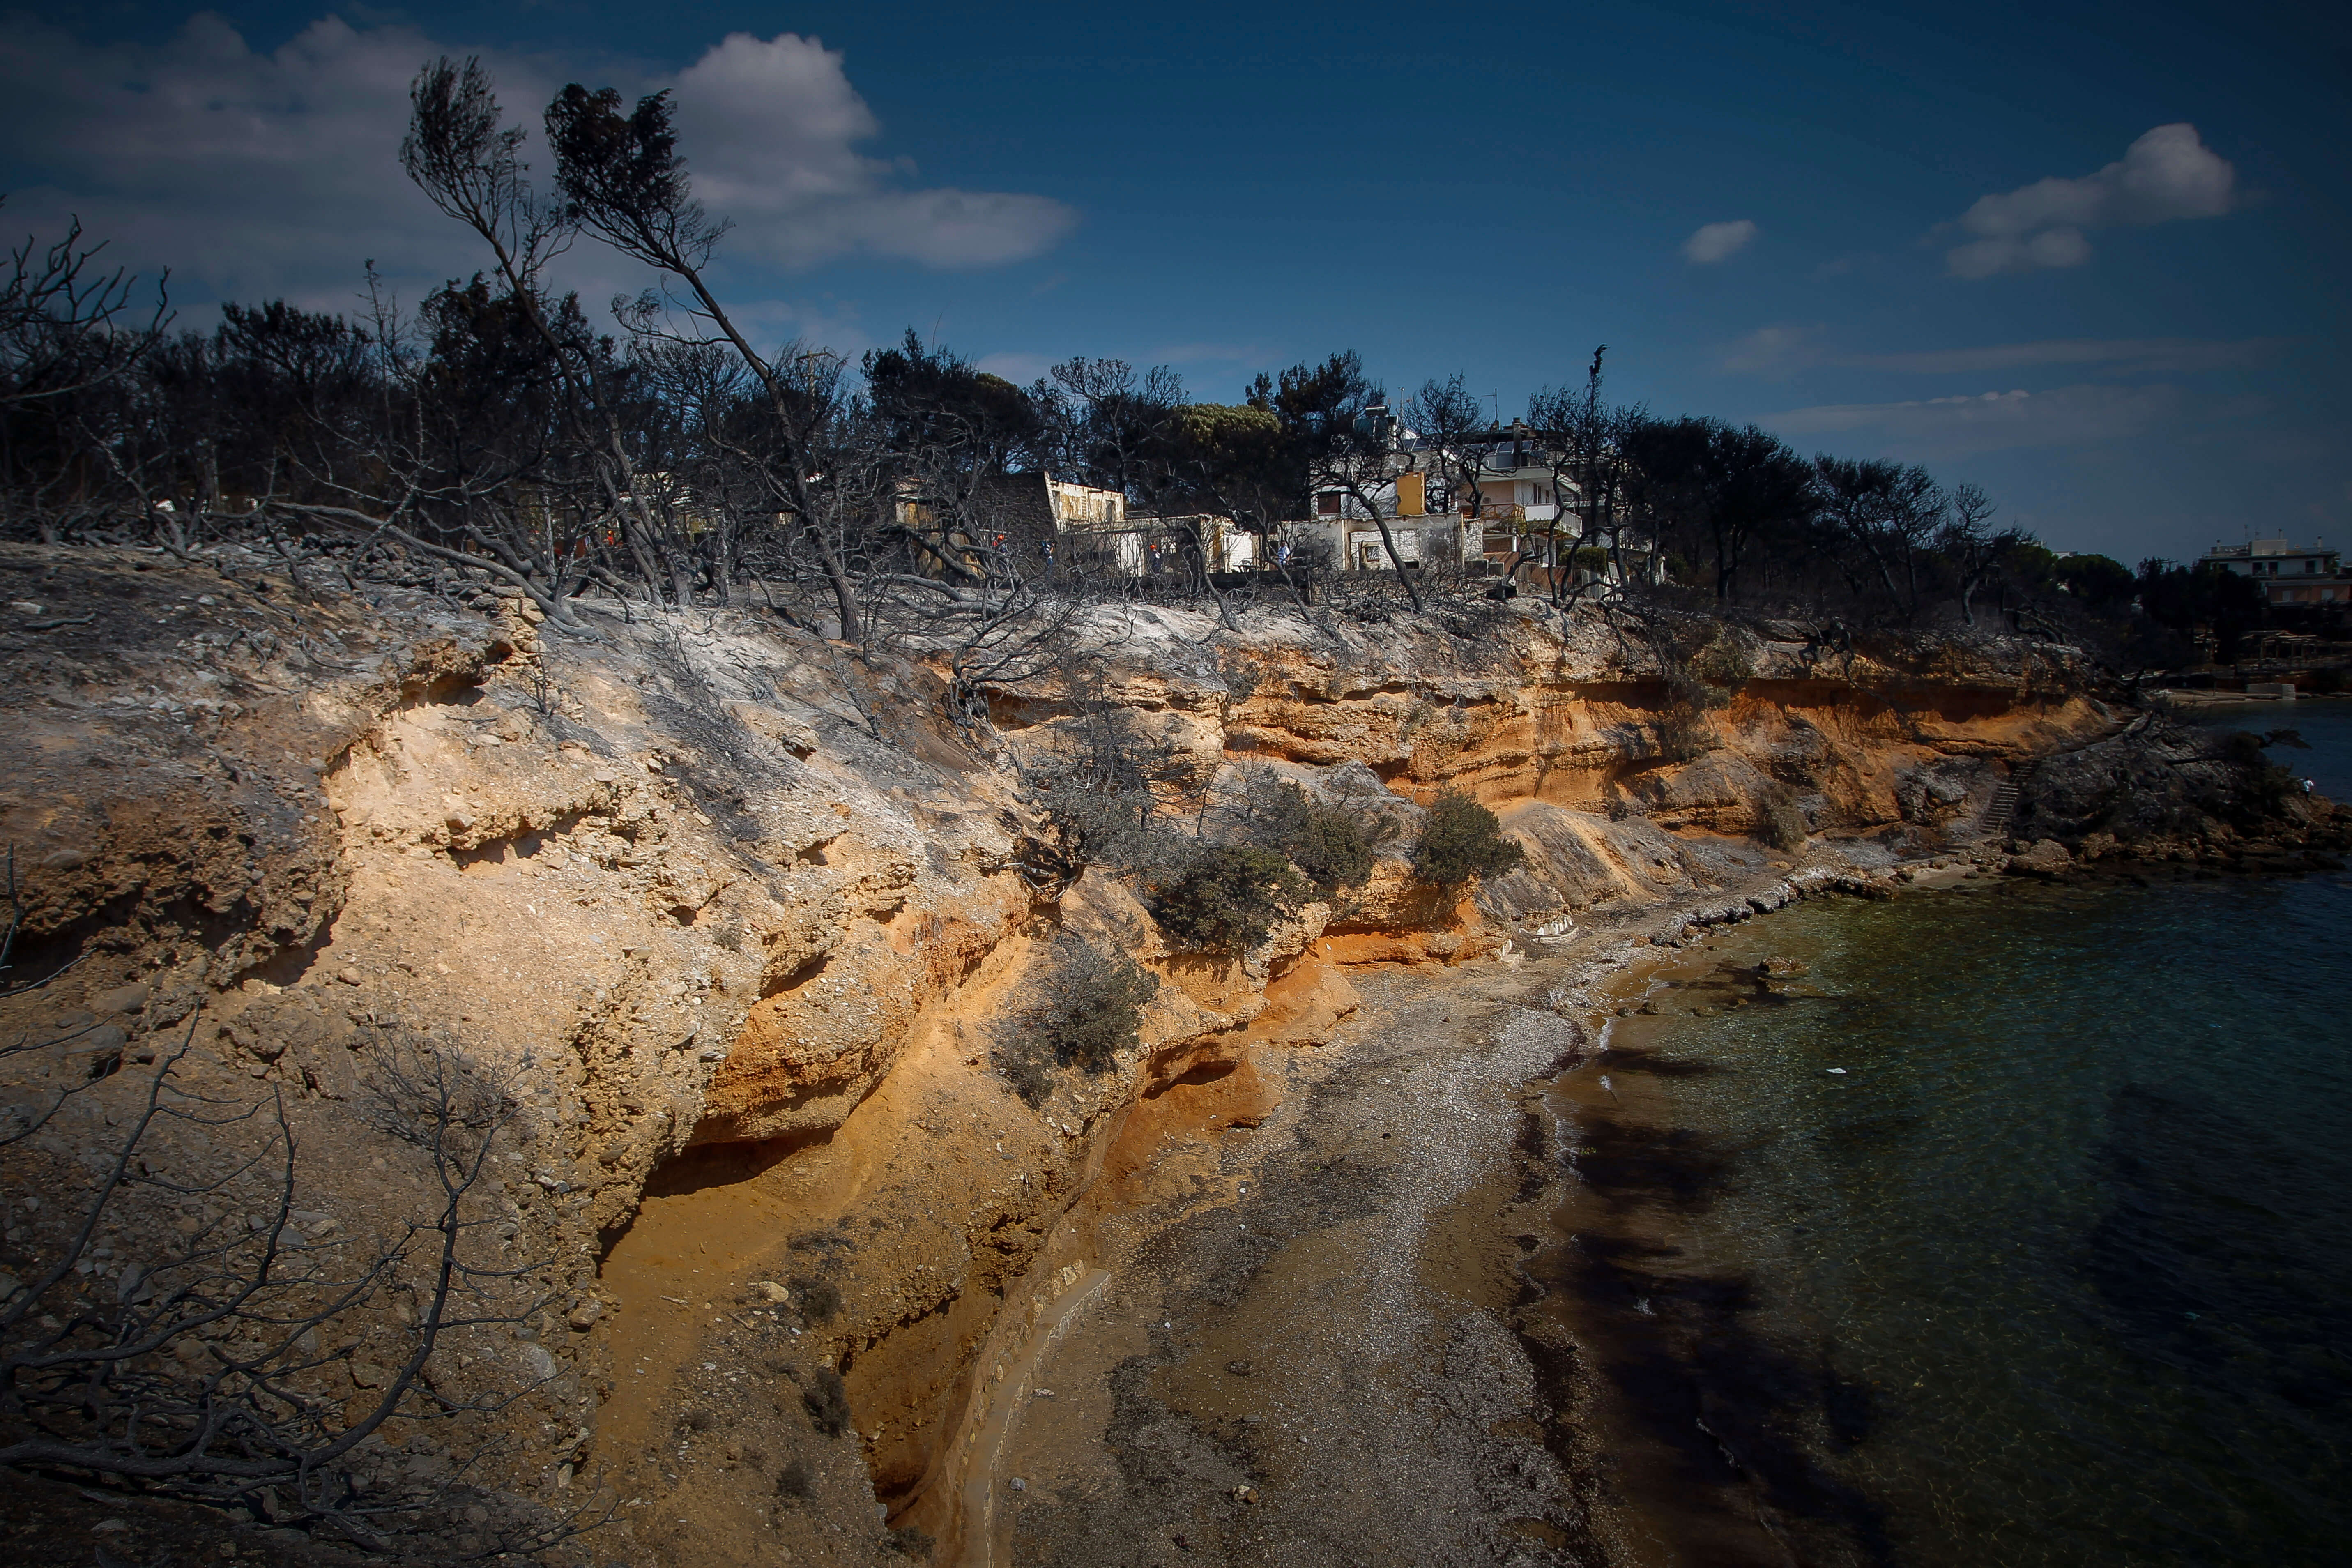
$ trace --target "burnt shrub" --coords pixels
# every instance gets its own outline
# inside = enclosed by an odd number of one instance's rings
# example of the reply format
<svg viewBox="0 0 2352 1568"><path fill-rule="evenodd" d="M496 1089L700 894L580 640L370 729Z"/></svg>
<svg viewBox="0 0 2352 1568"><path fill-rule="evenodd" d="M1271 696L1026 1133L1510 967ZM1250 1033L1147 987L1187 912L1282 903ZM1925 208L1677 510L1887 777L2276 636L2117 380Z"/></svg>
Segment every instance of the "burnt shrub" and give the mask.
<svg viewBox="0 0 2352 1568"><path fill-rule="evenodd" d="M831 1367L814 1368L808 1386L803 1391L803 1404L815 1430L827 1436L838 1436L847 1429L851 1414L843 1380Z"/></svg>
<svg viewBox="0 0 2352 1568"><path fill-rule="evenodd" d="M1130 869L1164 860L1174 835L1157 816L1156 800L1146 784L1124 788L1094 787L1079 782L1058 779L1035 788L1034 796L1054 832L1056 851L1074 871L1091 865Z"/></svg>
<svg viewBox="0 0 2352 1568"><path fill-rule="evenodd" d="M1203 952L1240 952L1263 942L1275 923L1294 914L1307 900L1309 886L1282 853L1245 846L1223 845L1203 847L1187 858L1177 870L1149 889L1148 908L1165 932L1187 949Z"/></svg>
<svg viewBox="0 0 2352 1568"><path fill-rule="evenodd" d="M828 1321L840 1311L844 1300L838 1289L828 1281L803 1276L794 1276L788 1282L789 1289L803 1321L811 1324L821 1324Z"/></svg>
<svg viewBox="0 0 2352 1568"><path fill-rule="evenodd" d="M814 1495L814 1473L805 1458L795 1457L785 1463L776 1478L775 1490L778 1499L790 1502L805 1500Z"/></svg>
<svg viewBox="0 0 2352 1568"><path fill-rule="evenodd" d="M1664 761L1676 763L1692 761L1720 744L1707 713L1727 705L1730 695L1725 688L1713 685L1685 670L1668 678L1666 684L1666 700L1654 725L1657 757Z"/></svg>
<svg viewBox="0 0 2352 1568"><path fill-rule="evenodd" d="M1052 1094L1055 1080L1050 1056L1024 1040L1012 1039L1000 1044L993 1053L995 1067L1020 1099L1033 1108L1041 1106Z"/></svg>
<svg viewBox="0 0 2352 1568"><path fill-rule="evenodd" d="M2260 735L2243 731L2231 732L2221 740L2221 757L2242 773L2234 804L2242 825L2261 824L2282 814L2288 800L2300 795L2300 776L2293 771L2272 762L2265 754L2266 748L2281 746L2307 750L2309 746L2294 729L2277 729Z"/></svg>
<svg viewBox="0 0 2352 1568"><path fill-rule="evenodd" d="M1268 675L1265 666L1236 648L1223 647L1219 649L1217 657L1217 674L1227 689L1226 703L1230 705L1244 702L1268 683Z"/></svg>
<svg viewBox="0 0 2352 1568"><path fill-rule="evenodd" d="M1706 699L1706 707L1718 708L1728 705L1733 689L1754 677L1753 660L1745 646L1718 635L1690 658L1689 672L1710 689Z"/></svg>
<svg viewBox="0 0 2352 1568"><path fill-rule="evenodd" d="M1052 874L1073 879L1089 865L1144 872L1182 855L1182 838L1160 812L1160 793L1192 794L1204 783L1202 760L1146 731L1136 714L1108 699L1098 670L1064 669L1065 685L1078 697L1077 710L1048 754L1024 775L1029 797L1050 826L1049 842L1038 847Z"/></svg>
<svg viewBox="0 0 2352 1568"><path fill-rule="evenodd" d="M994 1051L995 1066L1026 1103L1038 1106L1051 1094L1055 1069L1076 1067L1096 1074L1110 1069L1119 1050L1138 1044L1141 1009L1157 992L1158 980L1122 954L1109 953L1073 937L1056 942L1039 974L1034 999L1008 1020Z"/></svg>
<svg viewBox="0 0 2352 1568"><path fill-rule="evenodd" d="M1457 887L1475 877L1491 877L1518 865L1524 858L1523 847L1500 836L1499 818L1464 792L1451 788L1439 795L1430 807L1412 861L1414 873L1421 881L1446 888Z"/></svg>
<svg viewBox="0 0 2352 1568"><path fill-rule="evenodd" d="M1803 849L1807 840L1808 826L1794 792L1787 784L1771 780L1767 784L1759 804L1759 837L1771 847L1792 852Z"/></svg>

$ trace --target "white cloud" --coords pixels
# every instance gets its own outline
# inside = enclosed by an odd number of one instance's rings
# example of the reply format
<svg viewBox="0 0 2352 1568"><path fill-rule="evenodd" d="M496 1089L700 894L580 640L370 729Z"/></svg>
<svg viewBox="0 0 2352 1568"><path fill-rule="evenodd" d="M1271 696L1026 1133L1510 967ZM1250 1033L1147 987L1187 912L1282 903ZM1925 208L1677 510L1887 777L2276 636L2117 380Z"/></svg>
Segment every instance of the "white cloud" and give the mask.
<svg viewBox="0 0 2352 1568"><path fill-rule="evenodd" d="M411 79L425 61L450 50L404 25L360 27L325 16L275 52L255 52L230 23L206 12L162 44L91 43L19 15L0 37L0 133L14 184L6 226L51 232L73 212L121 258L150 268L163 265L224 298L283 294L315 308L347 308L367 258L413 289L483 265L478 244L424 201L397 167ZM902 166L858 152L879 130L835 52L788 34L764 41L738 33L675 76L519 52L488 54L509 121L528 127L533 176L548 177L538 110L567 79L612 84L627 95L676 88L683 150L709 208L738 222L722 256L798 268L858 253L945 268L999 264L1048 249L1073 224L1071 209L1040 195L914 187ZM581 245L565 258L565 282L594 300L643 281L601 247Z"/></svg>
<svg viewBox="0 0 2352 1568"><path fill-rule="evenodd" d="M206 13L163 45L88 44L18 16L0 39L0 130L16 181L7 212L11 228L53 230L68 213L79 213L94 237L110 239L111 255L150 268L165 265L226 295L289 292L305 303L345 306L358 284L362 261L373 257L397 276L469 270L467 247L399 172L394 153L406 117L406 81L436 47L404 26L360 33L336 17L317 22L271 56L254 53L228 23Z"/></svg>
<svg viewBox="0 0 2352 1568"><path fill-rule="evenodd" d="M1724 261L1748 246L1757 237L1759 227L1752 220L1741 219L1704 225L1695 231L1683 245L1682 252L1691 263L1705 265Z"/></svg>
<svg viewBox="0 0 2352 1568"><path fill-rule="evenodd" d="M1767 416L1762 422L1770 428L1794 437L1871 433L1886 454L1915 458L1942 458L2011 448L2076 446L2124 439L2179 417L2186 402L2179 387L2162 384L2138 387L2080 384L2038 393L2019 390L1879 404L1813 405Z"/></svg>
<svg viewBox="0 0 2352 1568"><path fill-rule="evenodd" d="M2048 177L2011 192L1981 197L1958 219L1958 227L1976 237L1948 251L1948 267L1955 276L1978 279L2001 272L2080 266L2092 255L2086 229L2222 216L2236 201L2233 166L2204 146L2194 125L2183 122L2155 127L2134 142L2122 159L2082 178Z"/></svg>
<svg viewBox="0 0 2352 1568"><path fill-rule="evenodd" d="M878 133L878 122L847 80L842 54L788 33L765 40L737 32L710 48L675 79L681 145L696 172L698 195L711 211L735 219L740 237L733 242L785 266L804 267L861 250L941 268L984 267L1026 258L1052 247L1076 223L1073 209L1043 195L953 189L901 189L893 183L903 165L862 155L856 147Z"/></svg>

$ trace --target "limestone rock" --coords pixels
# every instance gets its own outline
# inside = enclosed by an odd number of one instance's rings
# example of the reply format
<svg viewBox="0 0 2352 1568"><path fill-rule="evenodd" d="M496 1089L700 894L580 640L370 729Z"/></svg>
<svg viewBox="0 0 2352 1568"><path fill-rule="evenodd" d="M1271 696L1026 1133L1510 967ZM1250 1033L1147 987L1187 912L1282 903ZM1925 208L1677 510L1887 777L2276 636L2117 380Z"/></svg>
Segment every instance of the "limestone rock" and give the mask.
<svg viewBox="0 0 2352 1568"><path fill-rule="evenodd" d="M2008 868L2011 873L2047 878L2061 875L2073 866L2073 858L2064 846L2052 839L2044 838L2010 858Z"/></svg>

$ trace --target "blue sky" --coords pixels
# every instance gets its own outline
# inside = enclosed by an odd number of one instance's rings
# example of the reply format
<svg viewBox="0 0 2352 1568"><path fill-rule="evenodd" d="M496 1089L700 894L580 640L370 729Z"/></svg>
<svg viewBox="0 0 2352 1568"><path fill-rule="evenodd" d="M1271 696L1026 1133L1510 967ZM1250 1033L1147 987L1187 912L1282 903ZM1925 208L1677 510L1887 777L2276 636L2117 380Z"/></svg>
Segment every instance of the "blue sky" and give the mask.
<svg viewBox="0 0 2352 1568"><path fill-rule="evenodd" d="M1018 379L1077 352L1176 365L1198 397L1232 401L1251 374L1353 346L1396 392L1458 369L1510 416L1538 385L1577 379L1595 343L1609 343L1612 390L1659 411L1759 420L1810 449L1899 457L1979 484L2055 547L2179 556L2252 532L2352 543L2352 407L2344 262L2352 253L2352 13L2306 6L1550 6L1453 12L1380 5L1137 7L540 4L327 8L314 1L205 13L139 3L13 15L0 33L0 128L12 224L35 229L77 211L129 261L170 264L193 321L206 300L278 294L341 309L372 257L409 298L479 259L404 187L393 162L407 78L428 53L484 53L525 122L563 80L677 89L686 142L714 208L738 217L725 282L763 330L859 351L911 325ZM565 264L592 300L640 281L584 247Z"/></svg>

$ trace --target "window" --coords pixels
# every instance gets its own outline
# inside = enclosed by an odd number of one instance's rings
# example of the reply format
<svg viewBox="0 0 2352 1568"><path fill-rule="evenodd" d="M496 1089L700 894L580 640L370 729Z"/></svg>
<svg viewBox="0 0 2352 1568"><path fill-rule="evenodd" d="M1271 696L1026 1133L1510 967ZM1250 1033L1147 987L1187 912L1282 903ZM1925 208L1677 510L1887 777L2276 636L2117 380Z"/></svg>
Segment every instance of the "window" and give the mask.
<svg viewBox="0 0 2352 1568"><path fill-rule="evenodd" d="M1341 498L1338 492L1322 492L1316 497L1317 515L1328 517L1339 515Z"/></svg>

